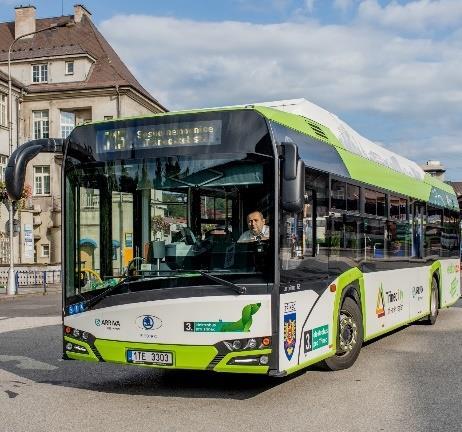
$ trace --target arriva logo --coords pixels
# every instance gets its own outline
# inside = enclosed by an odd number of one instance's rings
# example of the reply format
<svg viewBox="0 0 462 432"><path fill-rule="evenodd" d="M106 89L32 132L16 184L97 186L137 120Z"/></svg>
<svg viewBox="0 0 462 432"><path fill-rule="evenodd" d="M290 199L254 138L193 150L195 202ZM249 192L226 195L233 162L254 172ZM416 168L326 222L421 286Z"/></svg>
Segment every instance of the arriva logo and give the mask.
<svg viewBox="0 0 462 432"><path fill-rule="evenodd" d="M120 323L118 320L114 320L106 319L102 320L97 318L96 320L95 318L95 325L98 326L107 326L116 327L120 327Z"/></svg>

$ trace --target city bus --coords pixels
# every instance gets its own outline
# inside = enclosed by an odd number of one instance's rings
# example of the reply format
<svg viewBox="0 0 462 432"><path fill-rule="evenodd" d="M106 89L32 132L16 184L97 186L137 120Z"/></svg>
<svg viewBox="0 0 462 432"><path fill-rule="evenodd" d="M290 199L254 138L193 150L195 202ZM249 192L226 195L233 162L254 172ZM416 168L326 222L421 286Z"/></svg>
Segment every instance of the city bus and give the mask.
<svg viewBox="0 0 462 432"><path fill-rule="evenodd" d="M316 363L331 370L348 369L357 359L363 343L417 320L435 324L439 309L450 306L460 298L459 207L452 187L424 172L417 164L367 140L334 115L303 99L250 105L164 113L146 117L111 120L77 126L66 140L43 139L24 144L11 155L6 172L7 190L14 201L21 196L27 163L40 152L62 152L63 296L63 359L97 362L109 362L155 368L202 370L284 376ZM252 228L253 219L259 223L260 231Z"/></svg>

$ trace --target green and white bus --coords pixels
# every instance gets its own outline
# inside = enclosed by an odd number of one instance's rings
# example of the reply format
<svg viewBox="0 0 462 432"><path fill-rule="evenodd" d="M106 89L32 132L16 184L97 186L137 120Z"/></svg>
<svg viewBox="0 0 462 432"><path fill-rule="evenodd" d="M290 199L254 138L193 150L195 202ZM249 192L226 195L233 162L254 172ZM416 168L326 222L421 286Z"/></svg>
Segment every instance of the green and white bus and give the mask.
<svg viewBox="0 0 462 432"><path fill-rule="evenodd" d="M10 197L20 199L27 163L40 152L60 151L64 154L62 174L63 206L63 354L65 359L138 365L148 367L205 370L284 376L320 361L333 371L351 366L358 356L363 342L420 319L434 324L440 308L452 305L460 296L459 207L452 187L424 173L418 165L366 140L333 115L302 99L255 105L158 114L154 116L97 122L76 127L66 140L34 140L19 147L11 157L5 176ZM250 213L264 219L266 235L241 241Z"/></svg>

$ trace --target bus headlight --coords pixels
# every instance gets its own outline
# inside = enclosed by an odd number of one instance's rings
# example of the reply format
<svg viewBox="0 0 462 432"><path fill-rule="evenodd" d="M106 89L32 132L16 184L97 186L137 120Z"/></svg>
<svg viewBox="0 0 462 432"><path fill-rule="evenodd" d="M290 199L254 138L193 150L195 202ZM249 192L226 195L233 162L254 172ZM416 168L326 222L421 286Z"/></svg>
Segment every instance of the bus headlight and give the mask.
<svg viewBox="0 0 462 432"><path fill-rule="evenodd" d="M255 349L257 345L257 343L256 339L252 338L250 339L249 339L245 347L245 349Z"/></svg>
<svg viewBox="0 0 462 432"><path fill-rule="evenodd" d="M269 362L269 357L266 355L262 355L260 356L246 356L234 357L230 359L227 363L229 365L256 366L267 366Z"/></svg>
<svg viewBox="0 0 462 432"><path fill-rule="evenodd" d="M239 350L241 347L241 341L239 340L234 340L232 344L232 348L235 350Z"/></svg>
<svg viewBox="0 0 462 432"><path fill-rule="evenodd" d="M85 342L90 344L90 345L94 343L95 339L95 338L91 333L77 329L68 326L64 326L63 330L64 334L64 336L70 337L77 340L81 340Z"/></svg>
<svg viewBox="0 0 462 432"><path fill-rule="evenodd" d="M260 357L260 361L259 359L261 365L267 365L269 361L269 360L268 356L264 355Z"/></svg>
<svg viewBox="0 0 462 432"><path fill-rule="evenodd" d="M221 341L228 351L240 351L244 350L265 349L271 347L271 337L266 336L264 337L260 337L245 339L238 339L226 341Z"/></svg>

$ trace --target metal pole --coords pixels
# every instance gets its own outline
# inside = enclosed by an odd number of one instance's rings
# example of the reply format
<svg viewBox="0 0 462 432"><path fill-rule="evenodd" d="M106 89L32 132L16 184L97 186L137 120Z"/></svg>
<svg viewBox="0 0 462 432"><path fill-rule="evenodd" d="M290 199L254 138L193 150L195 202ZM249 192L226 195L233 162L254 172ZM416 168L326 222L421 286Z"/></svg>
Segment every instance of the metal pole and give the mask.
<svg viewBox="0 0 462 432"><path fill-rule="evenodd" d="M10 200L9 207L9 241L10 251L9 255L10 261L8 278L7 295L16 295L16 289L14 269L14 249L13 226L13 219L14 215L13 202ZM8 52L8 115L9 137L9 156L10 158L13 151L13 131L12 124L13 126L12 115L12 91L11 68L11 49L16 40L10 45Z"/></svg>
<svg viewBox="0 0 462 432"><path fill-rule="evenodd" d="M44 31L51 30L56 28L70 26L69 22L66 23L54 24L48 27L22 35L14 39L10 45L8 51L8 115L9 137L9 157L11 157L13 150L13 140L12 99L12 88L11 65L11 52L14 44L19 40L25 37L40 33ZM9 229L10 261L8 278L7 295L15 295L16 293L15 275L14 266L14 250L13 225L14 209L13 202L10 200L9 217ZM16 119L16 124L18 129L18 119Z"/></svg>
<svg viewBox="0 0 462 432"><path fill-rule="evenodd" d="M13 229L13 215L14 217L12 201L10 203L9 216L9 230L10 242L9 240L10 248L10 262L8 278L7 295L15 295L16 293L15 275L14 268L14 252Z"/></svg>

